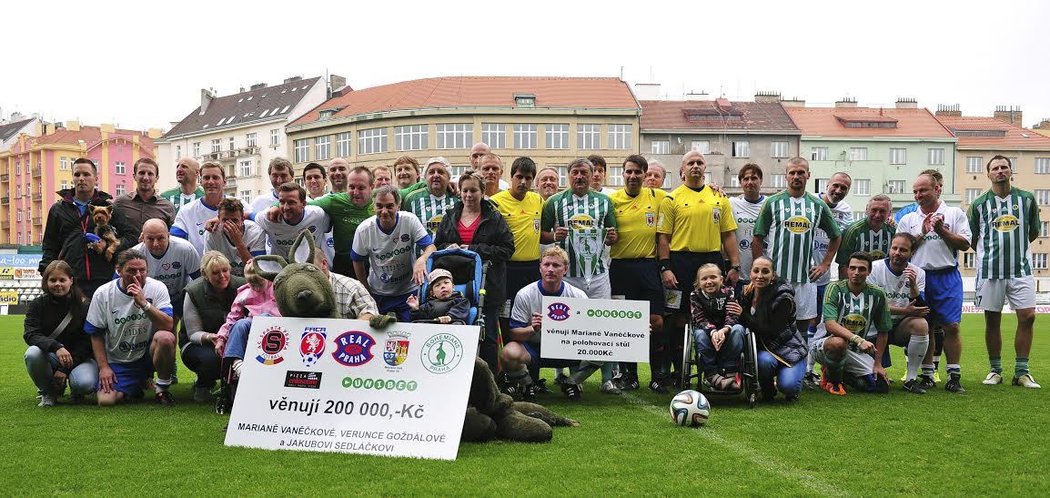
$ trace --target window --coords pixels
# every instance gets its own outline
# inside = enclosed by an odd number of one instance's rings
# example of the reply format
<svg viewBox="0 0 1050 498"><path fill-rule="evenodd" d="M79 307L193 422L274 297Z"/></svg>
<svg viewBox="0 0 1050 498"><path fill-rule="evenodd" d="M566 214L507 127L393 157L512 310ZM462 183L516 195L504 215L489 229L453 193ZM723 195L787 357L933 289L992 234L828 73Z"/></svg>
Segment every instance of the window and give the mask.
<svg viewBox="0 0 1050 498"><path fill-rule="evenodd" d="M894 165L904 165L907 163L906 156L907 149L903 148L889 148L889 164Z"/></svg>
<svg viewBox="0 0 1050 498"><path fill-rule="evenodd" d="M464 149L472 147L473 129L472 123L456 123L454 124L437 124L436 129L437 149Z"/></svg>
<svg viewBox="0 0 1050 498"><path fill-rule="evenodd" d="M251 198L251 190L241 190L239 196L243 202L250 202Z"/></svg>
<svg viewBox="0 0 1050 498"><path fill-rule="evenodd" d="M115 165L115 174L120 175L125 175L126 173L126 166L124 162L116 162Z"/></svg>
<svg viewBox="0 0 1050 498"><path fill-rule="evenodd" d="M23 234L22 232L18 232L17 241L18 244L23 244L23 238L24 240Z"/></svg>
<svg viewBox="0 0 1050 498"><path fill-rule="evenodd" d="M1035 170L1036 174L1050 174L1050 158L1036 158L1035 163Z"/></svg>
<svg viewBox="0 0 1050 498"><path fill-rule="evenodd" d="M331 158L331 136L326 135L315 138L315 160L319 161L322 160L326 160Z"/></svg>
<svg viewBox="0 0 1050 498"><path fill-rule="evenodd" d="M773 187L779 189L783 189L787 187L786 178L786 174L773 174L772 177L772 181Z"/></svg>
<svg viewBox="0 0 1050 498"><path fill-rule="evenodd" d="M20 175L21 173L21 164L20 162L16 162L16 175Z"/></svg>
<svg viewBox="0 0 1050 498"><path fill-rule="evenodd" d="M967 158L966 173L970 173L977 174L981 173L983 169L982 164L982 157L976 156L969 156Z"/></svg>
<svg viewBox="0 0 1050 498"><path fill-rule="evenodd" d="M928 151L928 165L944 165L944 148L929 148Z"/></svg>
<svg viewBox="0 0 1050 498"><path fill-rule="evenodd" d="M773 141L771 144L771 158L787 158L789 153L789 142L785 141Z"/></svg>
<svg viewBox="0 0 1050 498"><path fill-rule="evenodd" d="M568 149L569 128L569 124L547 124L545 127L545 134L546 148L551 149Z"/></svg>
<svg viewBox="0 0 1050 498"><path fill-rule="evenodd" d="M69 188L69 182L66 180L62 180L60 184L61 186L60 188L63 190ZM1045 229L1046 222L1043 222Z"/></svg>
<svg viewBox="0 0 1050 498"><path fill-rule="evenodd" d="M854 194L860 196L867 196L871 195L871 179L856 179L852 186Z"/></svg>
<svg viewBox="0 0 1050 498"><path fill-rule="evenodd" d="M670 141L666 140L653 140L651 143L651 154L669 154L670 148Z"/></svg>
<svg viewBox="0 0 1050 498"><path fill-rule="evenodd" d="M813 147L811 150L811 160L817 161L818 160L820 161L827 160L828 156L828 147Z"/></svg>
<svg viewBox="0 0 1050 498"><path fill-rule="evenodd" d="M386 152L387 148L387 133L386 128L373 128L358 131L358 138L359 142L358 149L358 154L370 154Z"/></svg>
<svg viewBox="0 0 1050 498"><path fill-rule="evenodd" d="M632 129L632 125L628 124L613 124L608 126L608 148L613 149L631 149L632 147L631 139Z"/></svg>
<svg viewBox="0 0 1050 498"><path fill-rule="evenodd" d="M125 184L121 183L120 183L116 185L116 187L115 192L117 197L124 195L126 193L126 189Z"/></svg>
<svg viewBox="0 0 1050 498"><path fill-rule="evenodd" d="M491 149L502 149L506 148L506 124L490 123L482 123L482 141L490 146Z"/></svg>
<svg viewBox="0 0 1050 498"><path fill-rule="evenodd" d="M1050 237L1050 221L1041 221L1040 230L1040 237Z"/></svg>
<svg viewBox="0 0 1050 498"><path fill-rule="evenodd" d="M238 176L243 177L248 177L252 176L252 161L249 159L244 159L239 162L239 167Z"/></svg>
<svg viewBox="0 0 1050 498"><path fill-rule="evenodd" d="M975 266L975 252L968 252L963 254L963 262L964 268L969 269L973 269Z"/></svg>
<svg viewBox="0 0 1050 498"><path fill-rule="evenodd" d="M732 175L730 179L730 186L736 188L740 187L740 183L738 175Z"/></svg>
<svg viewBox="0 0 1050 498"><path fill-rule="evenodd" d="M181 145L176 145L176 149L175 147L176 153L176 160L181 159Z"/></svg>
<svg viewBox="0 0 1050 498"><path fill-rule="evenodd" d="M732 157L750 157L749 141L733 141L732 144Z"/></svg>
<svg viewBox="0 0 1050 498"><path fill-rule="evenodd" d="M233 151L236 149L235 144L235 139L234 137L230 137L228 141L228 149L229 151Z"/></svg>
<svg viewBox="0 0 1050 498"><path fill-rule="evenodd" d="M63 171L69 170L69 158L65 156L61 156L63 157L60 157L60 170Z"/></svg>
<svg viewBox="0 0 1050 498"><path fill-rule="evenodd" d="M901 194L905 193L906 184L905 180L888 180L886 186L886 194Z"/></svg>
<svg viewBox="0 0 1050 498"><path fill-rule="evenodd" d="M982 190L975 188L966 188L965 191L966 204L972 204L981 194Z"/></svg>
<svg viewBox="0 0 1050 498"><path fill-rule="evenodd" d="M298 163L302 162L306 162L308 159L308 152L309 147L307 139L301 139L297 140L294 140L293 144L294 148L294 162Z"/></svg>
<svg viewBox="0 0 1050 498"><path fill-rule="evenodd" d="M409 125L395 127L395 146L397 151L421 150L428 148L428 125Z"/></svg>
<svg viewBox="0 0 1050 498"><path fill-rule="evenodd" d="M345 158L349 157L351 153L352 134L350 132L338 133L336 139L337 156Z"/></svg>
<svg viewBox="0 0 1050 498"><path fill-rule="evenodd" d="M867 147L851 147L849 153L849 159L852 161L862 161L867 160Z"/></svg>
<svg viewBox="0 0 1050 498"><path fill-rule="evenodd" d="M1048 268L1047 261L1047 253L1033 253L1033 259L1032 257L1033 264L1033 268L1039 270L1044 270Z"/></svg>
<svg viewBox="0 0 1050 498"><path fill-rule="evenodd" d="M193 154L196 158L197 157L201 156L200 148L201 144L200 142L195 142L192 144L193 148Z"/></svg>
<svg viewBox="0 0 1050 498"><path fill-rule="evenodd" d="M270 135L270 145L274 147L278 147L280 140L280 129L272 129Z"/></svg>
<svg viewBox="0 0 1050 498"><path fill-rule="evenodd" d="M16 220L16 222L22 222L23 220L23 213L22 209L17 209Z"/></svg>
<svg viewBox="0 0 1050 498"><path fill-rule="evenodd" d="M515 124L513 129L514 139L514 148L519 149L528 149L537 148L537 125L531 124Z"/></svg>
<svg viewBox="0 0 1050 498"><path fill-rule="evenodd" d="M1035 194L1037 201L1038 205L1043 205L1045 206L1050 205L1050 189L1036 189Z"/></svg>
<svg viewBox="0 0 1050 498"><path fill-rule="evenodd" d="M257 147L257 133L247 133L246 136L246 147L251 148Z"/></svg>
<svg viewBox="0 0 1050 498"><path fill-rule="evenodd" d="M613 187L623 187L623 166L610 164L607 171L606 184Z"/></svg>
<svg viewBox="0 0 1050 498"><path fill-rule="evenodd" d="M583 150L593 150L601 148L600 140L601 124L579 124L577 127L577 148Z"/></svg>
<svg viewBox="0 0 1050 498"><path fill-rule="evenodd" d="M710 141L705 140L699 141L691 141L690 150L698 152L705 155L711 153Z"/></svg>
<svg viewBox="0 0 1050 498"><path fill-rule="evenodd" d="M862 211L853 211L852 216L853 214L852 220L855 221L861 219L866 218L866 212Z"/></svg>
<svg viewBox="0 0 1050 498"><path fill-rule="evenodd" d="M221 151L221 140L219 139L213 139L211 142L211 152L213 153L217 153Z"/></svg>
<svg viewBox="0 0 1050 498"><path fill-rule="evenodd" d="M827 188L830 178L816 178L815 183L816 191L821 193L826 192Z"/></svg>

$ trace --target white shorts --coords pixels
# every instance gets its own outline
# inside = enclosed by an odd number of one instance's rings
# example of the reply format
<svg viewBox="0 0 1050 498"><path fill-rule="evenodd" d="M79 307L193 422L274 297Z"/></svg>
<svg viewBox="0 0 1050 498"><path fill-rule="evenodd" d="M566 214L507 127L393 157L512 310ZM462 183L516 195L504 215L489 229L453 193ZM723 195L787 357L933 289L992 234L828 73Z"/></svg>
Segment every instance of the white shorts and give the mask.
<svg viewBox="0 0 1050 498"><path fill-rule="evenodd" d="M1033 275L1018 278L1006 279L977 279L975 301L976 306L984 311L995 312L1001 312L1007 299L1013 310L1032 308L1036 307L1035 281Z"/></svg>
<svg viewBox="0 0 1050 498"><path fill-rule="evenodd" d="M800 284L791 284L794 292L796 306L795 317L796 321L808 320L819 317L820 303L817 303L817 285L812 282Z"/></svg>
<svg viewBox="0 0 1050 498"><path fill-rule="evenodd" d="M868 354L857 352L848 348L843 369L845 373L856 376L861 376L873 373L874 361L874 357ZM822 365L826 365L827 361L827 357L824 351L824 343L830 336L812 341L809 354L813 356L814 361Z"/></svg>
<svg viewBox="0 0 1050 498"><path fill-rule="evenodd" d="M611 299L611 282L608 272L602 274L590 277L589 281L582 277L564 277L564 281L567 282L583 291L590 299Z"/></svg>

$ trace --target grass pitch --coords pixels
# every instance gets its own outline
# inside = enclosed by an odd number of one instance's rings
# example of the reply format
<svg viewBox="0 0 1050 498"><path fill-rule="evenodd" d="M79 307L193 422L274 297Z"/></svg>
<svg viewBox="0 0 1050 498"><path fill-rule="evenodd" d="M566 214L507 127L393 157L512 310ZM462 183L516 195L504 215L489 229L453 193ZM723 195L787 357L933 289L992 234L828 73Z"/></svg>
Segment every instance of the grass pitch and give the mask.
<svg viewBox="0 0 1050 498"><path fill-rule="evenodd" d="M505 443L463 444L455 463L351 455L258 450L223 447L225 418L214 414L211 406L191 402L192 373L180 366L181 383L173 388L179 404L169 410L146 402L108 409L69 405L65 397L55 409L40 409L23 364L22 316L0 317L0 407L0 492L6 495L179 495L491 495L495 496L672 495L784 495L871 496L894 495L1041 495L1050 490L1049 386L1041 390L980 385L987 370L981 315L963 315L965 395L951 395L940 388L921 397L900 390L902 353L894 348L893 391L886 396L851 394L842 398L808 390L796 404L761 404L753 411L741 403L714 403L709 425L698 430L673 426L666 410L670 395L657 395L644 388L621 397L599 394L596 375L586 386L583 402L571 403L555 393L538 401L582 423L579 428L557 428L552 443L539 445ZM1050 384L1046 366L1050 345L1038 332L1032 354L1035 379ZM1012 333L1006 333L1003 363L1008 379L1013 367ZM1015 321L1007 315L1003 330L1013 331ZM1045 319L1037 321L1037 330L1047 330Z"/></svg>

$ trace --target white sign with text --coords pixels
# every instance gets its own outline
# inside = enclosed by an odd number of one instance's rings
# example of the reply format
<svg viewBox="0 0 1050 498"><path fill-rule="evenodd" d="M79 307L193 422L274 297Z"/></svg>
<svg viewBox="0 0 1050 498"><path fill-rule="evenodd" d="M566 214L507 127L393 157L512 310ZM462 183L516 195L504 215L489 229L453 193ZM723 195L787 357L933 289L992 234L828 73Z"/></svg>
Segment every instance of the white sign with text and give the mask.
<svg viewBox="0 0 1050 498"><path fill-rule="evenodd" d="M477 348L478 328L469 326L397 323L381 331L370 328L367 322L358 320L261 317L253 321L239 385L225 440L225 445L272 449L357 453L387 456L402 456L453 460L457 456Z"/></svg>
<svg viewBox="0 0 1050 498"><path fill-rule="evenodd" d="M541 358L611 362L649 362L649 301L599 299L587 299L544 296L542 303Z"/></svg>

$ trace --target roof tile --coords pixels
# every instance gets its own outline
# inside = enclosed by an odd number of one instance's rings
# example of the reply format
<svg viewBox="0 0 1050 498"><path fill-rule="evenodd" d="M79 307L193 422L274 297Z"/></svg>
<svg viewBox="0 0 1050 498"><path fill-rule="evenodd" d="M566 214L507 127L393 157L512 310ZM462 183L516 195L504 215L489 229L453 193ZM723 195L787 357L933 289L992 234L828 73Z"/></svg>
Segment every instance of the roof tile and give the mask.
<svg viewBox="0 0 1050 498"><path fill-rule="evenodd" d="M304 90L322 80L320 77L308 78L225 96L216 97L210 103L204 115L200 115L200 107L195 109L160 139L166 140L185 135L234 126L238 126L257 121L271 120L275 117L286 113L303 99L308 94Z"/></svg>
<svg viewBox="0 0 1050 498"><path fill-rule="evenodd" d="M802 131L803 136L874 138L879 137L943 138L952 138L952 134L926 109L895 108L845 107L784 107L787 112ZM891 128L846 128L844 121L892 122L888 120L896 120L898 126Z"/></svg>
<svg viewBox="0 0 1050 498"><path fill-rule="evenodd" d="M779 103L732 102L725 99L700 101L694 100L676 101L658 100L641 102L642 110L640 124L641 130L676 129L702 130L709 129L723 129L795 131L799 130Z"/></svg>

